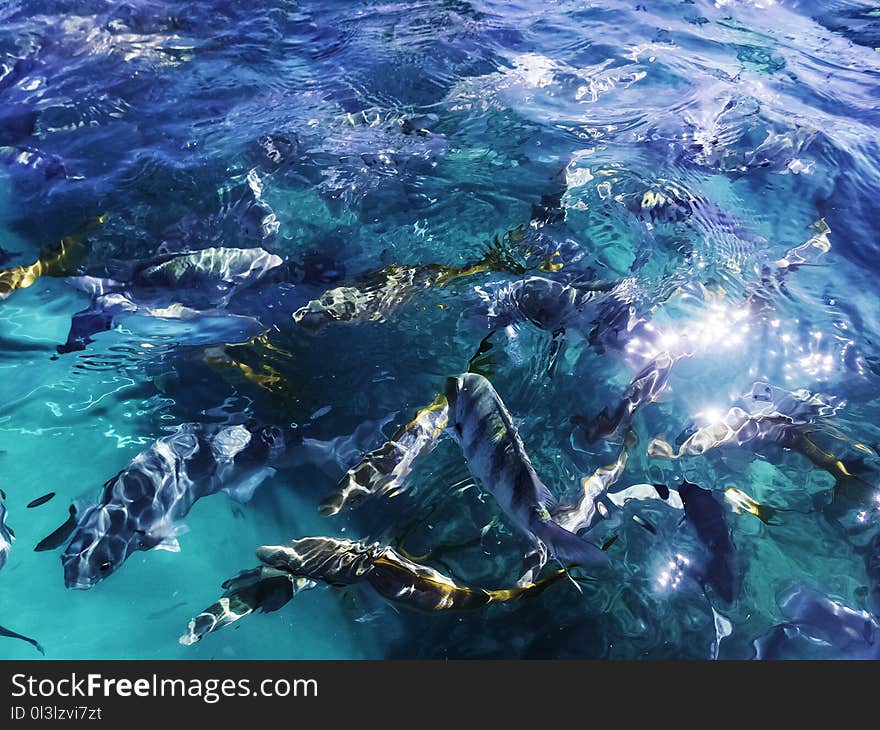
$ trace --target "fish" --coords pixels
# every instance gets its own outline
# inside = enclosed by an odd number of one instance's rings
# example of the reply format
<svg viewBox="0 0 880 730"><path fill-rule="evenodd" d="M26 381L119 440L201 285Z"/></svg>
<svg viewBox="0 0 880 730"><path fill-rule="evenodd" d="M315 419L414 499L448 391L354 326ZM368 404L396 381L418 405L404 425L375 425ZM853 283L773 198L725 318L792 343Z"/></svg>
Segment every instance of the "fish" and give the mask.
<svg viewBox="0 0 880 730"><path fill-rule="evenodd" d="M448 430L460 446L470 472L483 488L494 496L502 510L515 525L539 547L544 545L554 559L582 565L604 565L608 558L601 549L555 523L547 507L553 500L551 493L536 474L511 416L498 394L486 378L476 373L466 373L446 380L446 394L449 412Z"/></svg>
<svg viewBox="0 0 880 730"><path fill-rule="evenodd" d="M355 467L349 469L334 491L321 503L320 512L326 516L333 516L341 511L355 508L367 498L379 495L393 495L403 488L404 481L412 469L415 458L434 449L441 433L447 425L448 415L446 396L439 393L430 405L419 410L411 421L401 427L381 446L367 453Z"/></svg>
<svg viewBox="0 0 880 730"><path fill-rule="evenodd" d="M20 634L0 625L0 636L10 638L21 640L32 645L41 655L45 655L45 651L41 644L36 640L27 636Z"/></svg>
<svg viewBox="0 0 880 730"><path fill-rule="evenodd" d="M255 612L272 612L278 610L289 602L299 592L315 587L316 583L306 578L293 576L289 572L263 565L243 572L221 584L224 592L218 600L189 621L187 632L178 638L181 645L190 646L202 640L205 635L219 630Z"/></svg>
<svg viewBox="0 0 880 730"><path fill-rule="evenodd" d="M677 491L682 501L686 520L694 526L699 540L708 551L708 559L702 566L695 568L696 576L702 583L711 585L723 600L729 603L734 599L735 582L732 564L734 549L722 506L715 497L713 491L684 480L679 486Z"/></svg>
<svg viewBox="0 0 880 730"><path fill-rule="evenodd" d="M785 659L798 658L797 651L798 646L814 648L819 646L824 659L880 659L880 625L875 616L865 610L857 610L809 586L795 584L784 590L778 601L780 609L786 621L775 626L753 642L757 659Z"/></svg>
<svg viewBox="0 0 880 730"><path fill-rule="evenodd" d="M4 567L11 549L15 536L13 531L6 523L8 512L5 504L6 494L0 489L0 570Z"/></svg>
<svg viewBox="0 0 880 730"><path fill-rule="evenodd" d="M618 482L624 471L629 457L629 452L637 444L637 439L634 433L630 432L627 436L624 447L615 461L608 465L600 467L589 477L584 477L581 481L581 495L576 503L556 508L552 513L552 519L565 529L575 533L590 527L597 513L597 502L600 497L608 492L611 487Z"/></svg>
<svg viewBox="0 0 880 730"><path fill-rule="evenodd" d="M623 509L627 503L631 501L660 500L668 505L671 509L683 510L683 505L680 495L675 491L661 484L637 484L615 492L607 492L606 500L619 509Z"/></svg>
<svg viewBox="0 0 880 730"><path fill-rule="evenodd" d="M0 301L8 298L14 291L30 287L38 279L43 276L58 277L66 277L71 275L89 251L88 238L108 219L105 214L85 224L74 233L61 239L57 249L44 249L34 263L0 270Z"/></svg>
<svg viewBox="0 0 880 730"><path fill-rule="evenodd" d="M66 341L55 348L60 355L84 350L96 334L112 329L127 317L138 315L189 331L192 344L209 344L247 341L264 333L266 329L256 318L226 311L225 307L236 293L267 279L275 272L284 268L282 258L261 248L212 247L200 251L166 254L145 262L138 262L121 273L121 278L70 277L68 283L91 296L90 306L74 314Z"/></svg>
<svg viewBox="0 0 880 730"><path fill-rule="evenodd" d="M261 248L211 247L199 250L168 254L156 260L140 263L133 272L128 282L131 287L174 288L188 290L218 289L225 299L233 289L250 286L265 279L270 273L280 268L284 262L280 257ZM210 297L215 297L217 292L211 292Z"/></svg>
<svg viewBox="0 0 880 730"><path fill-rule="evenodd" d="M778 277L794 270L801 266L816 264L819 259L831 250L831 243L828 236L832 231L823 217L810 226L815 233L805 242L788 250L784 256L774 262Z"/></svg>
<svg viewBox="0 0 880 730"><path fill-rule="evenodd" d="M563 570L557 570L540 581L525 586L496 590L460 585L446 575L428 566L416 563L404 557L391 547L329 537L304 537L283 546L263 546L258 548L257 557L266 566L294 576L339 587L366 582L381 596L393 603L427 613L477 609L490 604L510 602L539 593L566 575Z"/></svg>
<svg viewBox="0 0 880 730"><path fill-rule="evenodd" d="M635 375L614 407L606 407L594 417L572 416L572 424L583 427L586 439L592 443L604 439L614 438L629 428L638 409L646 404L657 401L666 390L674 367L678 362L701 354L717 341L717 337L703 328L690 328L687 323L678 331L660 332L647 325L630 327L630 332L646 342L662 343L657 352ZM786 276L801 266L814 264L832 247L828 238L830 229L823 219L813 224L814 234L804 243L792 248L783 256L765 269L762 285L756 289L747 291L741 302L740 311L762 312L769 299L771 288L779 286ZM664 344L665 339L677 343L674 347ZM768 384L763 384L766 389L773 388Z"/></svg>
<svg viewBox="0 0 880 730"><path fill-rule="evenodd" d="M286 435L280 428L252 423L241 425L184 423L136 456L120 473L107 481L98 500L80 512L71 539L61 556L67 588L89 589L118 570L133 552L155 549L178 550L179 523L197 500L223 490L240 501L247 501L259 485L275 473L275 466L300 437L291 428Z"/></svg>
<svg viewBox="0 0 880 730"><path fill-rule="evenodd" d="M523 226L506 232L502 237L495 236L485 249L483 256L476 261L460 266L451 266L440 264L404 265L394 263L378 271L367 273L348 283L329 289L292 313L292 319L307 332L319 332L332 323L381 322L394 310L412 300L418 293L433 287L444 287L456 280L488 272L503 272L517 274L546 265L558 251L554 244L537 245L534 252L527 245L527 234Z"/></svg>
<svg viewBox="0 0 880 730"><path fill-rule="evenodd" d="M537 275L532 275L512 282L482 286L475 289L480 301L466 310L465 317L487 329L493 330L528 322L542 330L553 333L573 329L588 337L595 336L598 321L607 321L610 326L635 318L635 304L642 294L634 276L612 282L600 281L566 282Z"/></svg>
<svg viewBox="0 0 880 730"><path fill-rule="evenodd" d="M146 620L156 620L168 615L188 604L184 601L180 601L173 605L153 612L152 612L146 616Z"/></svg>
<svg viewBox="0 0 880 730"><path fill-rule="evenodd" d="M46 494L33 500L26 505L27 508L35 508L40 506L46 503L51 500L55 496L55 492L50 492Z"/></svg>
<svg viewBox="0 0 880 730"><path fill-rule="evenodd" d="M708 205L708 200L672 182L662 180L646 189L623 197L626 207L633 213L653 223L679 223L689 219L697 208Z"/></svg>
<svg viewBox="0 0 880 730"><path fill-rule="evenodd" d="M292 402L297 399L298 393L295 386L279 369L293 358L292 353L273 341L270 332L266 331L252 338L247 343L234 343L205 347L203 354L204 363L224 374L231 373L258 387L283 402Z"/></svg>
<svg viewBox="0 0 880 730"><path fill-rule="evenodd" d="M729 503L736 514L740 514L744 512L755 516L767 525L776 525L780 524L776 518L777 510L756 500L741 490L735 487L729 487L724 493L725 500Z"/></svg>
<svg viewBox="0 0 880 730"><path fill-rule="evenodd" d="M444 393L437 393L430 404L418 410L413 419L398 429L389 440L364 455L358 464L348 470L333 492L322 502L321 511L325 516L332 516L344 510L354 509L370 497L382 495L394 496L405 488L405 482L417 459L435 448L448 423L448 404ZM468 362L468 372L479 372L485 376L491 369L491 332L480 343L475 353Z"/></svg>
<svg viewBox="0 0 880 730"><path fill-rule="evenodd" d="M765 445L772 444L796 451L835 478L837 492L868 493L872 487L858 475L851 473L840 457L819 447L815 441L817 434L826 434L837 440L852 441L843 434L823 421L837 412L843 405L839 399L803 390L792 392L759 380L741 400L740 405L734 405L721 417L689 434L676 450L663 436L656 437L648 444L647 455L656 458L678 459L685 456L702 455L713 449L728 446L740 447L748 445L758 449Z"/></svg>
<svg viewBox="0 0 880 730"><path fill-rule="evenodd" d="M642 406L656 401L666 389L673 366L678 359L667 352L663 352L652 360L632 379L617 405L613 408L606 407L594 417L589 419L579 416L574 416L570 419L574 425L583 427L586 438L590 443L605 439L612 439L622 432L630 428L635 414Z"/></svg>

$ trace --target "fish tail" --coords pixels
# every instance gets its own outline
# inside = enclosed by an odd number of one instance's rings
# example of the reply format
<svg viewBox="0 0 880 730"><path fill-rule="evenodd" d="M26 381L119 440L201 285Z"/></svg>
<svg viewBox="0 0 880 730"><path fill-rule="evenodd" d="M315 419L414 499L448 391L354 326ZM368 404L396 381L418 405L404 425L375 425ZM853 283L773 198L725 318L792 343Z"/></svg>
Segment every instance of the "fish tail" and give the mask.
<svg viewBox="0 0 880 730"><path fill-rule="evenodd" d="M535 520L531 528L532 533L546 545L550 553L557 559L571 564L586 565L603 565L607 563L607 555L597 546L570 532L551 520Z"/></svg>
<svg viewBox="0 0 880 730"><path fill-rule="evenodd" d="M536 595L542 592L551 585L568 576L567 571L563 569L559 569L548 575L534 582L508 589L490 590L486 591L490 598L490 602L495 603L502 603L517 600L528 595Z"/></svg>

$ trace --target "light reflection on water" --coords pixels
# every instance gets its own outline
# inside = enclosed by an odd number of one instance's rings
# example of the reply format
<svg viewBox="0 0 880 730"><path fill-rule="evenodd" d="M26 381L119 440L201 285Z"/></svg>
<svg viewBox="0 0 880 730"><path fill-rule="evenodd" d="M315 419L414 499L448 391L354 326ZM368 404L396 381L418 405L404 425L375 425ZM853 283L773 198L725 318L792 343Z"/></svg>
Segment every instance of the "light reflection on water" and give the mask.
<svg viewBox="0 0 880 730"><path fill-rule="evenodd" d="M146 309L93 334L85 349L58 355L74 314L89 307L89 295L50 275L0 301L0 483L17 538L1 574L0 624L37 638L51 657L371 657L378 656L751 657L754 640L785 619L778 597L787 585L805 583L855 609L877 610L878 566L869 560L880 509L876 488L878 337L876 270L878 199L877 38L868 8L856 4L719 2L534 6L525 2L366 4L353 10L326 1L252 6L203 0L183 9L160 3L22 1L0 11L0 268L25 265L86 221L108 213L78 274L123 279L136 261L214 246L266 249L292 265L278 281L228 297L212 289L199 317L143 295ZM508 266L470 272L491 239L522 226L536 248L550 239L562 253L528 272L574 286L634 277L633 316L616 341L588 318L567 325L563 342L523 320L496 334L487 364L539 474L562 502L577 495L582 479L618 456L626 430L591 443L573 420L613 410L632 378L655 362L671 362L660 387L634 409L631 426L639 438L618 486L689 481L714 491L733 537L736 593L728 604L694 577L710 556L690 518L655 499L632 500L599 520L589 539L608 541L609 568L579 592L564 582L522 602L456 616L400 614L363 589L317 590L186 649L175 642L190 618L216 598L221 581L254 564L255 547L320 533L445 549L441 565L462 582L501 588L520 576L526 542L478 489L450 489L468 476L459 451L446 442L415 464L405 493L331 520L316 509L358 453L377 446L442 391L444 376L462 372L485 332L466 316L493 285L523 278ZM200 500L187 517L180 552L140 551L92 591L65 591L57 553L31 549L66 518L69 503L90 499L140 451L180 423L221 421L245 415L301 430L334 458L279 470L243 508L221 494ZM289 315L332 288L357 287L364 274L430 264L469 272L404 291L390 311L306 333ZM809 415L748 410L751 420L728 429L725 420L759 382L785 389ZM775 511L772 521L734 512L721 496L731 487ZM712 446L699 454L677 453L695 432L714 428ZM0 656L31 657L32 646L3 639ZM51 490L58 496L38 509L24 505ZM774 435L745 438L774 417ZM647 453L660 439L677 459Z"/></svg>

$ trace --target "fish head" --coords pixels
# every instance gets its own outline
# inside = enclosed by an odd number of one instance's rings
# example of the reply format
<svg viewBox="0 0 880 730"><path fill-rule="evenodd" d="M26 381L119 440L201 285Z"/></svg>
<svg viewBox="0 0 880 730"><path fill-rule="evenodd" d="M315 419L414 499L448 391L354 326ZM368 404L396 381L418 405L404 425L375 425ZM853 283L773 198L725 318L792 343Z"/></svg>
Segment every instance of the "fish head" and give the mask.
<svg viewBox="0 0 880 730"><path fill-rule="evenodd" d="M61 557L66 587L85 590L94 586L120 568L130 554L139 550L146 550L159 544L163 540L138 528L137 521L131 513L121 506L111 504L90 507L82 516L67 547Z"/></svg>
<svg viewBox="0 0 880 730"><path fill-rule="evenodd" d="M551 331L563 326L567 315L571 313L573 302L572 297L573 293L571 289L560 282L542 277L531 277L522 282L515 295L518 308L520 315L540 328Z"/></svg>

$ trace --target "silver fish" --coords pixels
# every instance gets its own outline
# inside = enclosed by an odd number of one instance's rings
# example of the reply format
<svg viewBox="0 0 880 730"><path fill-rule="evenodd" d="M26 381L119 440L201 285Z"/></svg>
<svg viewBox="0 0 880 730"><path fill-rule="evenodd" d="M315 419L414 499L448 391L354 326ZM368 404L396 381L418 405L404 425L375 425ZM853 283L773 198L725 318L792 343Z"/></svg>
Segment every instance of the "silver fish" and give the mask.
<svg viewBox="0 0 880 730"><path fill-rule="evenodd" d="M187 632L179 638L179 643L186 646L194 645L207 634L221 629L257 611L271 612L279 609L291 600L300 592L314 587L315 583L307 578L295 577L288 572L264 566L242 572L238 576L223 582L224 593L217 601L191 620L188 625Z"/></svg>
<svg viewBox="0 0 880 730"><path fill-rule="evenodd" d="M336 489L322 502L321 513L328 516L334 515L345 509L352 509L369 497L394 494L403 489L405 479L412 470L414 461L422 454L430 452L435 447L448 419L448 410L445 396L438 394L433 403L419 411L411 421L398 429L387 442L367 453L357 465L348 470Z"/></svg>
<svg viewBox="0 0 880 730"><path fill-rule="evenodd" d="M125 272L124 280L89 277L71 277L69 283L93 297L90 306L74 315L66 342L56 348L59 354L83 350L95 334L111 329L126 317L138 315L154 320L175 323L204 335L195 338L197 344L238 341L243 342L262 333L265 329L257 319L225 312L224 308L234 294L265 279L269 274L282 266L283 259L260 248L208 248L200 251L170 254L153 261L137 264L132 270Z"/></svg>
<svg viewBox="0 0 880 730"><path fill-rule="evenodd" d="M597 512L597 502L599 498L607 493L611 486L617 483L624 471L628 460L629 450L638 442L634 434L630 433L627 437L625 444L618 457L613 463L598 468L591 476L583 478L581 482L581 495L576 503L558 508L552 512L553 519L562 527L574 533L590 527Z"/></svg>
<svg viewBox="0 0 880 730"><path fill-rule="evenodd" d="M828 659L880 659L880 624L875 617L865 610L856 610L812 588L800 585L794 585L785 590L779 600L779 606L787 622L776 625L768 632L754 641L757 659L787 659L798 658L797 647L820 648L821 657Z"/></svg>
<svg viewBox="0 0 880 730"><path fill-rule="evenodd" d="M471 474L495 497L505 514L537 545L544 545L552 557L569 562L588 565L604 564L608 558L600 548L580 538L553 521L547 506L554 500L551 494L535 472L512 418L495 390L486 378L474 372L447 379L446 395L449 405L449 429L461 448Z"/></svg>
<svg viewBox="0 0 880 730"><path fill-rule="evenodd" d="M508 602L539 592L563 576L564 572L560 570L535 583L508 589L494 590L459 585L449 577L430 567L409 560L391 547L328 537L308 537L293 541L287 546L265 546L258 548L257 555L261 562L273 569L288 572L293 576L338 586L366 582L380 595L388 600L417 610L429 612L476 609L492 603Z"/></svg>
<svg viewBox="0 0 880 730"><path fill-rule="evenodd" d="M181 425L172 433L157 440L150 448L136 456L128 466L106 483L98 501L80 513L72 538L61 556L67 588L88 589L118 570L132 553L157 548L175 551L179 549L176 537L179 522L198 499L225 490L245 502L263 481L276 472L272 465L279 461L289 445L281 430L271 427L249 428L243 425L227 426L190 423Z"/></svg>

